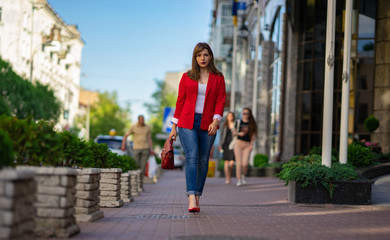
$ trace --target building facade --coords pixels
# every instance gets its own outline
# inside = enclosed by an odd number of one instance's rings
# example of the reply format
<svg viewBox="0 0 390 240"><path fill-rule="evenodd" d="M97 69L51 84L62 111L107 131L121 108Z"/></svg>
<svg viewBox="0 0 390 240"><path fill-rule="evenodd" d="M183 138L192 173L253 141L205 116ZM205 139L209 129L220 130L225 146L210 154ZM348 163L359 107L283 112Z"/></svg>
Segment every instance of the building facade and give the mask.
<svg viewBox="0 0 390 240"><path fill-rule="evenodd" d="M15 72L23 77L32 81L38 81L49 86L54 91L56 96L62 103L62 112L57 126L61 129L66 129L73 126L79 103L80 75L82 49L84 44L76 25L67 25L53 9L46 0L23 0L19 1L7 0L0 1L0 56L11 64Z"/></svg>
<svg viewBox="0 0 390 240"><path fill-rule="evenodd" d="M307 154L313 146L322 146L322 136L325 52L327 4L326 0L264 0L260 2L261 16L257 20L256 13L257 0L248 3L244 14L241 28L248 31L238 49L246 65L244 69L245 77L239 77L241 95L249 97L255 90L258 97L256 102L257 114L256 118L259 128L255 152L267 154L272 161L286 161L296 154ZM352 30L349 123L349 141L366 139L380 144L384 152L390 152L390 35L390 5L384 0L354 0L353 10ZM345 1L337 1L336 20L334 91L332 142L334 148L339 150L342 75L344 30ZM258 89L253 89L254 50L256 46L257 24L261 25L259 53ZM380 127L371 135L364 127L364 120L371 114L380 120ZM242 97L236 111L241 107L251 105L248 98Z"/></svg>

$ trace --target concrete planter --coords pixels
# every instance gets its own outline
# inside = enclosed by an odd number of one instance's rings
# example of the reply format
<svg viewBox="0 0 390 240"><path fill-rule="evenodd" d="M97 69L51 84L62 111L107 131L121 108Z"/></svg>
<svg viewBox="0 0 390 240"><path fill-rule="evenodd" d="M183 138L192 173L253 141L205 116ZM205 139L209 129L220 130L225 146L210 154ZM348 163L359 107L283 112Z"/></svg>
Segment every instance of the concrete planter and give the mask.
<svg viewBox="0 0 390 240"><path fill-rule="evenodd" d="M100 169L100 173L101 177L100 184L99 189L100 187L100 204L99 202L100 207L120 207L123 205L123 201L121 198L120 194L121 184L120 185L122 169L118 168L108 168L106 169Z"/></svg>
<svg viewBox="0 0 390 240"><path fill-rule="evenodd" d="M61 238L68 238L71 236L80 232L80 228L77 224L74 216L75 212L75 205L76 199L75 195L76 191L76 183L77 171L74 169L63 167L53 168L55 167L32 167L20 166L18 169L32 170L35 174L34 179L37 185L37 190L35 195L36 199L34 205L36 209L36 213L34 218L35 226L34 232L37 237L42 238L54 237Z"/></svg>
<svg viewBox="0 0 390 240"><path fill-rule="evenodd" d="M290 181L288 185L288 198L289 202L294 203L326 204L328 203L335 204L360 205L371 205L371 189L373 182L370 180L356 180L352 181L340 181L334 182L336 188L333 194L333 198L330 198L329 193L320 183L315 187L308 187L302 188L300 182Z"/></svg>
<svg viewBox="0 0 390 240"><path fill-rule="evenodd" d="M134 196L138 196L140 195L138 189L139 184L138 181L139 181L138 174L136 170L133 170L128 172L130 174L131 190L131 195Z"/></svg>
<svg viewBox="0 0 390 240"><path fill-rule="evenodd" d="M10 169L4 169L0 171L0 239L34 239L34 230L35 226L34 221L34 216L35 210L33 205L35 198L36 184L34 180L34 173L30 171Z"/></svg>
<svg viewBox="0 0 390 240"><path fill-rule="evenodd" d="M104 213L100 209L99 203L100 201L99 197L100 193L99 187L100 175L100 169L94 168L87 168L85 169L77 169L78 172L76 188L77 189L76 198L76 203L75 210L76 212L75 217L78 222L92 222L104 217Z"/></svg>
<svg viewBox="0 0 390 240"><path fill-rule="evenodd" d="M136 169L138 181L137 184L138 182L138 192L142 192L144 191L143 188L143 184L144 172L143 174L139 168L137 171Z"/></svg>
<svg viewBox="0 0 390 240"><path fill-rule="evenodd" d="M132 187L131 182L131 178L130 173L122 173L121 176L121 198L123 201L128 203L134 201L134 198L132 197L131 188Z"/></svg>

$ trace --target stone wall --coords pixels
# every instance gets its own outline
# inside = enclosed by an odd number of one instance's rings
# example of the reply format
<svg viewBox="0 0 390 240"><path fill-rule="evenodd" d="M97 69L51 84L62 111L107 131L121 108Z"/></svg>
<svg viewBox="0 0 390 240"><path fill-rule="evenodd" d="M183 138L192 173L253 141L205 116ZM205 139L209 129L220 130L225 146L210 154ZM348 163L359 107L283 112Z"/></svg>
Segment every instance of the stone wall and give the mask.
<svg viewBox="0 0 390 240"><path fill-rule="evenodd" d="M379 142L382 147L382 151L386 153L390 153L390 6L387 0L378 0L377 23L376 43L375 76L374 101L374 116L380 120L380 127L375 131L372 137L372 142Z"/></svg>
<svg viewBox="0 0 390 240"><path fill-rule="evenodd" d="M36 184L34 180L34 173L30 171L10 169L4 169L0 171L0 239L34 239L34 208L33 203L35 199Z"/></svg>
<svg viewBox="0 0 390 240"><path fill-rule="evenodd" d="M132 188L131 184L131 180L130 173L122 173L121 176L121 199L123 199L123 201L128 203L134 201L133 196L132 198L131 188Z"/></svg>
<svg viewBox="0 0 390 240"><path fill-rule="evenodd" d="M92 222L104 217L104 213L100 209L99 203L100 201L99 197L100 193L99 187L100 175L100 169L94 168L87 168L85 169L77 169L78 172L76 190L77 188L76 199L76 203L75 210L76 212L75 217L78 222Z"/></svg>
<svg viewBox="0 0 390 240"><path fill-rule="evenodd" d="M121 184L120 185L122 169L118 168L108 168L106 169L100 169L101 173L100 172L101 177L100 184L100 206L103 207L120 207L123 205L123 201L121 198L120 194Z"/></svg>
<svg viewBox="0 0 390 240"><path fill-rule="evenodd" d="M138 185L139 185L138 182L138 176L137 171L133 170L134 171L129 171L131 184L131 192L132 196L139 196Z"/></svg>
<svg viewBox="0 0 390 240"><path fill-rule="evenodd" d="M51 167L29 167L21 166L17 169L24 169L33 171L35 175L34 179L37 185L36 198L34 205L36 209L36 214L34 219L36 227L34 231L37 237L47 238L50 237L67 238L81 231L76 223L74 215L75 211L75 205L76 199L75 195L76 191L76 181L77 171L74 169L62 167L55 168Z"/></svg>

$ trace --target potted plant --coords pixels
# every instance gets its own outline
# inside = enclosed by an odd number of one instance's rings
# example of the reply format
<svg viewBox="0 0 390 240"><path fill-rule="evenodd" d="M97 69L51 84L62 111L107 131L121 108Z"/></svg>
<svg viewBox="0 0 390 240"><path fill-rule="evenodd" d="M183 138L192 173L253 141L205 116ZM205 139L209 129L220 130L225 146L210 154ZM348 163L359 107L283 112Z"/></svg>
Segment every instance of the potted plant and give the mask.
<svg viewBox="0 0 390 240"><path fill-rule="evenodd" d="M359 176L352 165L348 164L341 164L337 162L333 163L330 168L321 164L321 156L317 155L299 155L295 156L283 165L283 169L278 175L281 180L288 184L289 188L288 198L290 202L297 203L312 203L323 204L327 203L340 204L371 204L371 189L372 181L368 180L359 179Z"/></svg>

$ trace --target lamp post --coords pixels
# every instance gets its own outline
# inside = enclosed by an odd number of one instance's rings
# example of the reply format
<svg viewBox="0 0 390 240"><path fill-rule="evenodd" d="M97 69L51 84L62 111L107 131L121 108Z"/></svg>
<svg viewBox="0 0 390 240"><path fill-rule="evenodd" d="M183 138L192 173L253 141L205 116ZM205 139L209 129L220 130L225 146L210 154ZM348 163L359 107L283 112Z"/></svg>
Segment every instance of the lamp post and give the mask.
<svg viewBox="0 0 390 240"><path fill-rule="evenodd" d="M252 111L254 116L257 117L257 101L258 81L258 52L260 41L260 37L261 29L260 20L261 10L260 5L260 0L258 0L257 3L256 8L257 6L257 31L255 43L255 53L254 66L253 85L253 90L252 107Z"/></svg>
<svg viewBox="0 0 390 240"><path fill-rule="evenodd" d="M328 0L327 15L326 43L326 54L325 65L324 90L323 125L322 148L322 164L328 167L331 167L331 156L332 134L332 126L333 104L333 98L334 76L334 64L335 34L335 22L336 4L336 0Z"/></svg>

